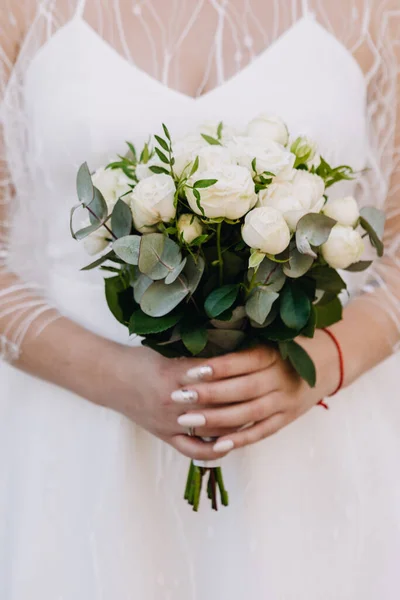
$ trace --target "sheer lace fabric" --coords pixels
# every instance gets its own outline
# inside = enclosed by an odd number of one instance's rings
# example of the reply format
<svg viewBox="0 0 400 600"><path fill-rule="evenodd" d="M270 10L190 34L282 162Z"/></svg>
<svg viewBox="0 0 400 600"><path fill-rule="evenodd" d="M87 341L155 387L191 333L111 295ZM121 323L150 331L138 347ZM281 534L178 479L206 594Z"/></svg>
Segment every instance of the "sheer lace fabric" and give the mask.
<svg viewBox="0 0 400 600"><path fill-rule="evenodd" d="M390 343L394 348L400 337L400 202L398 196L400 188L399 152L400 144L400 123L397 113L400 61L400 9L396 0L382 1L343 0L333 3L327 0L263 2L258 0L141 0L130 2L123 0L25 0L17 5L9 0L0 13L0 86L1 100L0 123L2 131L1 158L0 295L0 355L11 360L17 356L27 332L38 333L57 315L47 295L48 229L52 225L47 218L46 207L30 194L35 162L31 152L33 131L24 109L24 90L25 76L31 61L49 40L73 19L84 19L100 37L125 59L164 85L188 96L198 96L209 92L245 68L302 18L314 18L352 53L364 71L368 94L369 154L368 169L359 179L358 196L362 203L385 208L388 218L385 236L386 250L384 258L376 263L366 284L358 284L366 303L373 304L370 315L382 321ZM296 60L301 60L301 48L297 48Z"/></svg>

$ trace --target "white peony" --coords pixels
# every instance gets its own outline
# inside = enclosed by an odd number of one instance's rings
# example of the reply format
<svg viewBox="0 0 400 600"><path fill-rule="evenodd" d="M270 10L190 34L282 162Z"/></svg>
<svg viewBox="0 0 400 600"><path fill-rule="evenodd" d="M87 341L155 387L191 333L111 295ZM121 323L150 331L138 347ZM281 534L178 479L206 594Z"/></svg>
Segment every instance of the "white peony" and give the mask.
<svg viewBox="0 0 400 600"><path fill-rule="evenodd" d="M348 197L338 198L328 202L323 209L325 215L334 219L341 225L346 226L355 227L360 216L358 204L353 196L346 196Z"/></svg>
<svg viewBox="0 0 400 600"><path fill-rule="evenodd" d="M136 169L136 175L138 180L140 181L145 178L150 177L155 174L150 170L150 166L157 166L165 168L167 166L161 162L157 156L153 156L147 163L141 163L137 164Z"/></svg>
<svg viewBox="0 0 400 600"><path fill-rule="evenodd" d="M127 177L121 169L107 169L102 167L95 171L95 172L92 176L93 185L99 189L103 196L107 204L109 211L111 212L120 196L124 195L131 190L131 186L135 183L131 179Z"/></svg>
<svg viewBox="0 0 400 600"><path fill-rule="evenodd" d="M290 241L290 231L280 211L270 207L258 207L249 212L246 216L242 231L242 238L248 246L268 254L275 255L280 253L286 249Z"/></svg>
<svg viewBox="0 0 400 600"><path fill-rule="evenodd" d="M199 159L199 171L214 170L218 170L221 166L228 165L236 164L230 152L227 148L221 146L213 145L208 145L202 148L198 151L197 155Z"/></svg>
<svg viewBox="0 0 400 600"><path fill-rule="evenodd" d="M322 255L328 264L335 269L345 269L360 259L364 249L364 243L360 234L351 227L336 224L331 231L330 235L326 243L321 246Z"/></svg>
<svg viewBox="0 0 400 600"><path fill-rule="evenodd" d="M189 167L195 159L201 149L210 146L199 133L191 134L172 142L172 150L175 161L173 168L176 175L180 178L185 168L188 175L190 171Z"/></svg>
<svg viewBox="0 0 400 600"><path fill-rule="evenodd" d="M303 170L296 170L294 176L291 181L284 181L273 183L264 190L259 193L258 206L270 206L280 211L284 217L291 230L295 231L298 221L306 214L311 212L315 213L319 213L323 207L325 200L323 196L325 188L323 179L316 175Z"/></svg>
<svg viewBox="0 0 400 600"><path fill-rule="evenodd" d="M197 180L210 179L217 179L216 183L210 187L198 190L201 197L200 203L206 217L211 218L217 218L222 217L230 219L238 219L245 215L257 203L257 196L255 192L254 183L248 170L243 167L236 165L227 165L211 171L197 171L188 181L188 185L192 186ZM201 215L202 213L199 208L192 189L186 187L186 194L190 207L196 214Z"/></svg>
<svg viewBox="0 0 400 600"><path fill-rule="evenodd" d="M140 181L133 190L130 196L130 202L135 228L141 232L148 232L150 228L160 222L169 222L175 217L176 211L174 204L174 198L176 189L174 181L171 176L164 174L155 174Z"/></svg>
<svg viewBox="0 0 400 600"><path fill-rule="evenodd" d="M267 114L261 114L249 122L247 129L247 136L266 141L268 140L277 142L284 146L287 144L289 136L288 129L285 123L279 117L266 115Z"/></svg>
<svg viewBox="0 0 400 600"><path fill-rule="evenodd" d="M196 216L192 214L187 213L180 216L177 222L177 229L179 234L182 235L184 241L189 244L198 237L202 235L203 231L203 226L201 221Z"/></svg>
<svg viewBox="0 0 400 600"><path fill-rule="evenodd" d="M239 165L246 167L252 173L252 161L256 158L256 170L258 174L267 171L281 178L285 179L291 175L295 159L295 156L283 147L282 145L272 141L263 142L262 144L260 140L244 136L236 136L226 145Z"/></svg>

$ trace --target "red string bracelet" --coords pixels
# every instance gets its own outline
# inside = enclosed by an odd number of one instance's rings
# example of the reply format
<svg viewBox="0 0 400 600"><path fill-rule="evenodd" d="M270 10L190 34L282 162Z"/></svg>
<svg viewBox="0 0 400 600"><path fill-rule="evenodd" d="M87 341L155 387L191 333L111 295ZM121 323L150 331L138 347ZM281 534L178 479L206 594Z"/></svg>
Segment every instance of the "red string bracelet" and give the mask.
<svg viewBox="0 0 400 600"><path fill-rule="evenodd" d="M340 373L338 386L335 390L329 397L333 396L342 388L344 379L344 362L343 353L339 342L334 334L330 330L323 328L322 330L329 336L334 343L336 347L338 352L339 362L339 367ZM321 400L316 404L321 406L326 409L329 409L328 405L323 401L325 400Z"/></svg>

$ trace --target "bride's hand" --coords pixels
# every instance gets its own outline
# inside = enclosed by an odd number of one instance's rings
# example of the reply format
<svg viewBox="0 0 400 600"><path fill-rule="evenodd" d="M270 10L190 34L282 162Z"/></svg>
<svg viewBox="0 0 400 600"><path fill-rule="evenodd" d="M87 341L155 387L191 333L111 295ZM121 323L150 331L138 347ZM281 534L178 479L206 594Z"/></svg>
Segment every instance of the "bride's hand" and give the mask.
<svg viewBox="0 0 400 600"><path fill-rule="evenodd" d="M189 427L178 424L178 419L186 412L188 396L184 396L185 402L172 401L171 394L185 381L187 371L203 363L195 359L167 359L153 351L143 347L132 348L125 346L109 343L97 370L96 385L89 398L97 403L120 412L151 433L174 447L184 455L194 459L207 460L222 456L225 452L215 453L212 443L206 443L199 439L188 436ZM233 428L219 427L202 427L202 435L217 436L233 432Z"/></svg>
<svg viewBox="0 0 400 600"><path fill-rule="evenodd" d="M187 405L186 416L178 421L186 426L196 426L196 435L207 435L206 429L231 429L232 433L221 436L214 446L217 455L254 443L273 434L313 407L321 399L334 391L339 378L338 356L336 348L328 336L320 331L313 340L302 339L302 343L314 360L317 370L317 386L312 389L302 380L287 362L282 360L278 352L270 348L260 347L208 360L202 363L210 369L206 381L199 381L185 385L185 393L197 396L196 405Z"/></svg>

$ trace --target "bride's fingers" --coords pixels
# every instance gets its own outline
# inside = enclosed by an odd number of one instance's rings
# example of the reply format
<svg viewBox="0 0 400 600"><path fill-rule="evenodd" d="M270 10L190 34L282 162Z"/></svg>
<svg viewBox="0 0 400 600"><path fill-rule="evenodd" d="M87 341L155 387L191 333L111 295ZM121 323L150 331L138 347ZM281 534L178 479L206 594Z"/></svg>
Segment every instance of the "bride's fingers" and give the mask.
<svg viewBox="0 0 400 600"><path fill-rule="evenodd" d="M232 450L256 443L274 434L284 427L288 422L288 420L284 413L279 412L262 421L242 430L227 436L222 437L217 440L214 445L214 450L216 455L219 456L220 451Z"/></svg>
<svg viewBox="0 0 400 600"><path fill-rule="evenodd" d="M275 349L264 346L259 346L254 348L235 353L227 354L223 356L210 359L200 364L190 368L180 376L180 382L184 385L201 381L208 381L231 378L250 373L264 369L271 365L276 361L277 353Z"/></svg>
<svg viewBox="0 0 400 600"><path fill-rule="evenodd" d="M214 460L226 455L228 451L216 452L213 448L215 442L205 442L198 438L185 435L175 435L167 441L178 451L189 458L196 460Z"/></svg>
<svg viewBox="0 0 400 600"><path fill-rule="evenodd" d="M263 370L251 374L213 382L195 384L188 386L183 389L175 390L171 395L171 400L178 404L209 405L230 404L250 400L271 392L277 387L278 382L274 374L273 370Z"/></svg>
<svg viewBox="0 0 400 600"><path fill-rule="evenodd" d="M205 428L209 429L228 428L239 428L251 422L259 422L282 410L280 398L277 394L272 393L266 396L258 398L247 402L239 403L219 408L208 408L193 410L185 413L178 417L177 422L182 428L195 427L197 435L204 435Z"/></svg>

